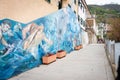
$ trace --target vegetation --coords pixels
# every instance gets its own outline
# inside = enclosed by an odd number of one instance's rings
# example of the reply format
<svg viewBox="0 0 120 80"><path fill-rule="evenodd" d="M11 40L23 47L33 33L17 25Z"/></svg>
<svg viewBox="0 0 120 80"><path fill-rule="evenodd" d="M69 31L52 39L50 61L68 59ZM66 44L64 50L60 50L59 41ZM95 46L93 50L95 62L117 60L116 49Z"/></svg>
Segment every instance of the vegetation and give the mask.
<svg viewBox="0 0 120 80"><path fill-rule="evenodd" d="M110 9L108 6L110 5L97 6L99 5L90 5L88 6L91 14L95 14L97 17L96 16L97 23L103 22L101 23L106 23L106 19L109 18L114 17L112 18L116 17L120 17L120 11L116 10L113 8L113 10L110 6ZM111 3L111 5L112 5L112 4ZM120 6L119 5L119 7L120 7Z"/></svg>
<svg viewBox="0 0 120 80"><path fill-rule="evenodd" d="M120 42L120 18L109 18L107 22L108 23L112 25L110 25L112 30L111 31L110 33L107 33L107 37L112 40L115 40L116 42Z"/></svg>
<svg viewBox="0 0 120 80"><path fill-rule="evenodd" d="M114 4L108 4L106 5L99 6L97 5L90 5L88 6L91 14L95 14L96 15L96 19L97 23L100 23L109 24L112 30L113 31L111 31L106 34L104 34L104 37L106 37L110 39L117 41L115 42L120 42L120 5Z"/></svg>

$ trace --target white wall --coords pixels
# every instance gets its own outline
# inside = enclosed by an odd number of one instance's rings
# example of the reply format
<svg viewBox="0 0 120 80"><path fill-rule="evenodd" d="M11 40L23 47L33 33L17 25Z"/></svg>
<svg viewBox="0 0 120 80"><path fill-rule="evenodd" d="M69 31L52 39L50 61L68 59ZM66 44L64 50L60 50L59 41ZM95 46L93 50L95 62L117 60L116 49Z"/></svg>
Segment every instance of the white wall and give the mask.
<svg viewBox="0 0 120 80"><path fill-rule="evenodd" d="M118 62L120 54L120 43L115 43L115 58L116 70L118 66Z"/></svg>
<svg viewBox="0 0 120 80"><path fill-rule="evenodd" d="M87 45L89 42L88 34L85 30L85 27L87 26L81 25L81 22L79 21L80 26L83 30L82 31L82 43L83 45ZM83 8L82 6L82 10L80 6L78 8L78 15L81 16L79 17L83 19L83 21L86 21L86 10L82 2ZM83 9L84 7L84 11L83 13Z"/></svg>
<svg viewBox="0 0 120 80"><path fill-rule="evenodd" d="M83 46L87 45L89 42L88 33L83 30L81 36L82 34L82 42Z"/></svg>

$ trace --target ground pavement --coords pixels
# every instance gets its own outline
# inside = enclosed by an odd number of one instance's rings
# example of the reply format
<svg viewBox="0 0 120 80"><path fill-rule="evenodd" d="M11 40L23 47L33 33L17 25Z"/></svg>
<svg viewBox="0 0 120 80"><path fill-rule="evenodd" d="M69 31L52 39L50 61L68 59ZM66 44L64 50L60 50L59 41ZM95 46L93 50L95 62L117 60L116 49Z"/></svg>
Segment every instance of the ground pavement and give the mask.
<svg viewBox="0 0 120 80"><path fill-rule="evenodd" d="M113 74L110 66L107 59L103 44L93 44L89 45L84 47L84 48L77 51L74 51L69 54L65 55L67 56L61 59L57 59L56 62L52 63L48 65L40 65L40 66L25 72L20 74L17 76L11 78L8 80L114 80Z"/></svg>

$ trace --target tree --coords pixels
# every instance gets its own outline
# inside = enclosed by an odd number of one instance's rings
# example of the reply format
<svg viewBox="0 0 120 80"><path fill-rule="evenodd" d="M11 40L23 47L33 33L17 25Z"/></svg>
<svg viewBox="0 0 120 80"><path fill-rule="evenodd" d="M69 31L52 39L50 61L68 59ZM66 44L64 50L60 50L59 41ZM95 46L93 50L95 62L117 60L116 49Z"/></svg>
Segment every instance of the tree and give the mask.
<svg viewBox="0 0 120 80"><path fill-rule="evenodd" d="M106 21L110 24L112 30L108 33L107 32L107 37L110 39L117 41L115 42L120 42L120 18L110 18Z"/></svg>

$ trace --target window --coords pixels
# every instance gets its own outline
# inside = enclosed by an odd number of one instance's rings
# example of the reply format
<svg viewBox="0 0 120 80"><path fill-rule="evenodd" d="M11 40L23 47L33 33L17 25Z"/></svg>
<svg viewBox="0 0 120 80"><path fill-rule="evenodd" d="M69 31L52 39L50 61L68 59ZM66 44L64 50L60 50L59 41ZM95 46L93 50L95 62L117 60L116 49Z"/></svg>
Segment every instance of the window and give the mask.
<svg viewBox="0 0 120 80"><path fill-rule="evenodd" d="M79 16L81 15L78 15L78 20L80 24L81 25L86 26L86 22Z"/></svg>
<svg viewBox="0 0 120 80"><path fill-rule="evenodd" d="M76 11L73 12L76 14Z"/></svg>
<svg viewBox="0 0 120 80"><path fill-rule="evenodd" d="M81 0L78 0L78 4L80 7L81 3Z"/></svg>
<svg viewBox="0 0 120 80"><path fill-rule="evenodd" d="M81 0L79 0L78 3L79 7L82 9L83 8L83 4L82 4Z"/></svg>
<svg viewBox="0 0 120 80"><path fill-rule="evenodd" d="M81 25L85 26L85 22L81 17L80 21Z"/></svg>
<svg viewBox="0 0 120 80"><path fill-rule="evenodd" d="M83 8L83 14L84 12L84 6Z"/></svg>
<svg viewBox="0 0 120 80"><path fill-rule="evenodd" d="M84 20L83 24L84 28L86 26L86 22Z"/></svg>
<svg viewBox="0 0 120 80"><path fill-rule="evenodd" d="M71 5L69 4L68 5L71 9Z"/></svg>
<svg viewBox="0 0 120 80"><path fill-rule="evenodd" d="M83 25L83 19L81 17L81 25Z"/></svg>
<svg viewBox="0 0 120 80"><path fill-rule="evenodd" d="M82 10L83 6L83 5L81 4L80 6Z"/></svg>
<svg viewBox="0 0 120 80"><path fill-rule="evenodd" d="M62 0L60 0L58 3L58 9L61 9L62 7Z"/></svg>
<svg viewBox="0 0 120 80"><path fill-rule="evenodd" d="M76 0L74 0L74 4L76 4Z"/></svg>
<svg viewBox="0 0 120 80"><path fill-rule="evenodd" d="M78 21L80 21L80 16L78 14Z"/></svg>
<svg viewBox="0 0 120 80"><path fill-rule="evenodd" d="M51 3L51 0L44 0L47 1L49 3Z"/></svg>

